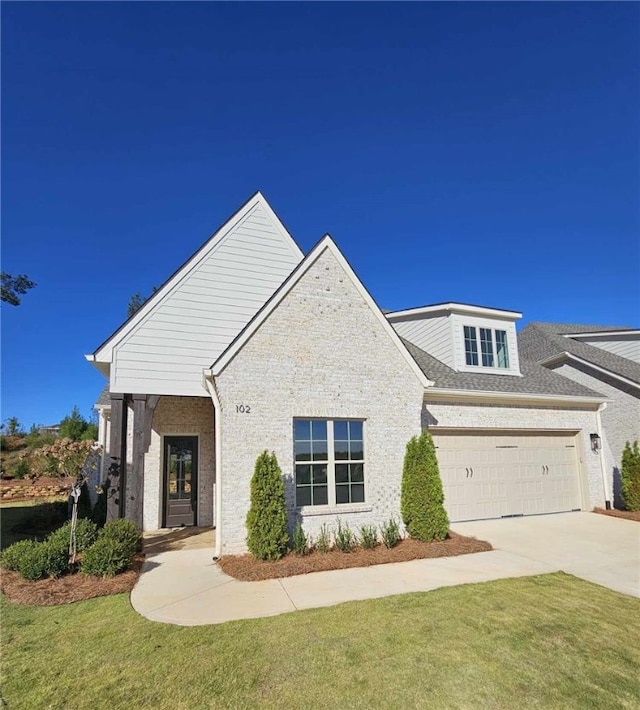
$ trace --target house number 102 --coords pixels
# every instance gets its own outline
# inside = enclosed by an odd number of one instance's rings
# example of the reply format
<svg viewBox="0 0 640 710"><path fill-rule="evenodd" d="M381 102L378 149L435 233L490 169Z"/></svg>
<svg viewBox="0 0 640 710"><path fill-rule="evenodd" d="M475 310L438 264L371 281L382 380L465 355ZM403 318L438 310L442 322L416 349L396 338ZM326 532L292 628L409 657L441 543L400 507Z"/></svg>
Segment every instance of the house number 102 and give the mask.
<svg viewBox="0 0 640 710"><path fill-rule="evenodd" d="M251 412L251 405L240 404L236 406L236 412L239 413L245 413L247 414Z"/></svg>

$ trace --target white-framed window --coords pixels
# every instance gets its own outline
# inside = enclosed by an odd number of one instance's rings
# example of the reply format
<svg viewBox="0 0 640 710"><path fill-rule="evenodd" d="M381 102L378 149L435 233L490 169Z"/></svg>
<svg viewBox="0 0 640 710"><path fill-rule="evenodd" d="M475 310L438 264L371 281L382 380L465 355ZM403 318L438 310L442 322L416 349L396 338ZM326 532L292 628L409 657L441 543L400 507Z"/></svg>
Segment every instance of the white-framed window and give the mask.
<svg viewBox="0 0 640 710"><path fill-rule="evenodd" d="M364 424L362 420L347 419L309 419L295 418L294 423L294 446L296 506L309 506L355 504L365 502L364 461Z"/></svg>
<svg viewBox="0 0 640 710"><path fill-rule="evenodd" d="M503 330L470 326L463 326L465 353L465 361L467 366L478 366L492 368L509 369L509 363L507 333Z"/></svg>

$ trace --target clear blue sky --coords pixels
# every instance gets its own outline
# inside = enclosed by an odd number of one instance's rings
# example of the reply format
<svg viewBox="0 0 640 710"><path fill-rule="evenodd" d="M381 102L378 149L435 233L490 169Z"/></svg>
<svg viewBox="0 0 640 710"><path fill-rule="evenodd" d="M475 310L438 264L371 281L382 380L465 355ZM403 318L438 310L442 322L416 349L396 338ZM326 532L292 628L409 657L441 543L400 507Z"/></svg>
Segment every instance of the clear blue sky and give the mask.
<svg viewBox="0 0 640 710"><path fill-rule="evenodd" d="M262 190L305 252L324 232L330 232L381 307L394 309L450 300L521 310L527 320L640 325L639 112L640 100L639 5L635 3L236 3L2 3L2 269L27 274L39 284L18 308L2 307L2 420L15 414L24 424L56 422L76 404L87 414L104 381L84 358L122 322L130 295L162 283L256 188Z"/></svg>

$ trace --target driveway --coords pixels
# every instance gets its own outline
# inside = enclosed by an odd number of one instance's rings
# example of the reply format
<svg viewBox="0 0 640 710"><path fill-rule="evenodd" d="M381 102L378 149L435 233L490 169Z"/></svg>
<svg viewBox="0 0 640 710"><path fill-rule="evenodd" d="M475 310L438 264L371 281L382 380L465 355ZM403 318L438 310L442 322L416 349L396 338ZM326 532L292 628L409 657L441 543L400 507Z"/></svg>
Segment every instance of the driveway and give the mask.
<svg viewBox="0 0 640 710"><path fill-rule="evenodd" d="M587 512L560 514L457 523L451 526L454 531L489 541L496 550L503 550L531 561L538 562L625 594L640 597L640 524L636 522Z"/></svg>

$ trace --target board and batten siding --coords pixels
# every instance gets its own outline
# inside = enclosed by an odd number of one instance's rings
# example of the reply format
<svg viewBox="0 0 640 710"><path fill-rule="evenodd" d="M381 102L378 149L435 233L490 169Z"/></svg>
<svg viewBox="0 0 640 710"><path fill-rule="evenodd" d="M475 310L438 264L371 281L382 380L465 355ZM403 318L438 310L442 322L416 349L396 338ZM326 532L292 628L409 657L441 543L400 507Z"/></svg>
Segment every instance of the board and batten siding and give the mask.
<svg viewBox="0 0 640 710"><path fill-rule="evenodd" d="M200 259L129 334L115 348L111 376L111 390L117 392L194 396L208 396L202 385L202 370L211 365L272 295L302 259L291 239L285 236L259 202L224 238L203 254Z"/></svg>
<svg viewBox="0 0 640 710"><path fill-rule="evenodd" d="M454 355L451 322L448 316L427 317L422 316L418 317L409 317L405 319L392 321L392 325L399 335L450 367L454 368Z"/></svg>
<svg viewBox="0 0 640 710"><path fill-rule="evenodd" d="M640 336L636 334L632 335L625 335L602 337L603 336L593 337L583 337L574 339L578 342L582 342L631 360L640 364Z"/></svg>

